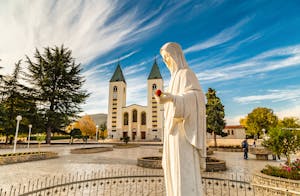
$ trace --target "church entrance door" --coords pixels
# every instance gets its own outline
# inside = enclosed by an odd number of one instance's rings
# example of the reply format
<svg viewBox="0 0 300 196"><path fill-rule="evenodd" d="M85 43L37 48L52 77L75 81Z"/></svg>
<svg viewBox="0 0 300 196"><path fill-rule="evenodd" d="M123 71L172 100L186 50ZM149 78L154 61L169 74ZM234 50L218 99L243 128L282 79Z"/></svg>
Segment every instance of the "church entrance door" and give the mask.
<svg viewBox="0 0 300 196"><path fill-rule="evenodd" d="M141 132L141 139L146 139L146 132Z"/></svg>
<svg viewBox="0 0 300 196"><path fill-rule="evenodd" d="M128 132L123 132L123 138L124 138L128 136Z"/></svg>
<svg viewBox="0 0 300 196"><path fill-rule="evenodd" d="M136 132L132 132L132 140L135 140L136 136Z"/></svg>

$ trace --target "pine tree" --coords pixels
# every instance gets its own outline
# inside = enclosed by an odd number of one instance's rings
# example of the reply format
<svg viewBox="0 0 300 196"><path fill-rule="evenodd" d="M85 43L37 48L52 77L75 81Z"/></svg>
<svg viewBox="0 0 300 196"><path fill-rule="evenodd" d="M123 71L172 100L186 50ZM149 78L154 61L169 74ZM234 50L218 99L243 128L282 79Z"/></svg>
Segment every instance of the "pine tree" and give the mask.
<svg viewBox="0 0 300 196"><path fill-rule="evenodd" d="M224 126L225 128L226 123L224 119L225 115L224 108L219 97L217 97L215 89L209 88L207 93L206 94L207 102L206 106L207 124L207 132L212 133L213 133L214 137L214 142L215 148L217 145L216 136L219 135L223 137L227 135L227 134L223 132Z"/></svg>
<svg viewBox="0 0 300 196"><path fill-rule="evenodd" d="M80 64L76 64L71 52L72 51L62 45L60 48L56 46L52 48L49 47L45 48L42 55L37 48L33 60L27 56L27 60L29 72L27 75L28 80L32 84L32 88L36 90L36 98L39 104L39 112L42 116L47 133L46 141L49 145L51 141L51 132L52 132L68 125L72 119L76 117L79 112L81 112L80 104L84 102L88 95L86 92L81 89L84 82L83 78L80 74L81 69Z"/></svg>
<svg viewBox="0 0 300 196"><path fill-rule="evenodd" d="M0 117L2 122L0 126L3 128L4 133L6 136L6 144L9 136L15 132L16 123L16 119L17 115L22 115L22 120L20 124L20 132L28 130L27 126L33 122L37 121L36 114L37 116L37 111L35 101L31 98L29 88L28 88L20 83L21 75L22 71L21 70L21 60L15 64L14 72L10 75L3 76L3 82L1 88L1 98L2 96Z"/></svg>

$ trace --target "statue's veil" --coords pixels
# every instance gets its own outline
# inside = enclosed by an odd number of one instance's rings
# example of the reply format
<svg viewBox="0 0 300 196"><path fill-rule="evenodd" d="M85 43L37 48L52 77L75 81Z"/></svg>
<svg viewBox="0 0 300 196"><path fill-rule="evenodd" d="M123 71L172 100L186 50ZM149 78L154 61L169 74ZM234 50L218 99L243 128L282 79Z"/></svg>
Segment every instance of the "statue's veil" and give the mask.
<svg viewBox="0 0 300 196"><path fill-rule="evenodd" d="M175 61L175 65L173 65L173 69L175 72L179 69L189 68L180 45L174 42L169 42L165 44L164 44L160 50L160 52L164 51L170 54L170 55L173 59Z"/></svg>

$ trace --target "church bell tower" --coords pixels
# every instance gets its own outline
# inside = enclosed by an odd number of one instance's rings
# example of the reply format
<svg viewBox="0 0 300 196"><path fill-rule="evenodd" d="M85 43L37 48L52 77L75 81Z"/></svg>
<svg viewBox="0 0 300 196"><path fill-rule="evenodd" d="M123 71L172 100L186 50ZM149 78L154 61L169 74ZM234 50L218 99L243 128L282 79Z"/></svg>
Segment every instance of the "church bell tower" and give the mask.
<svg viewBox="0 0 300 196"><path fill-rule="evenodd" d="M120 65L119 62L112 77L109 84L109 91L108 110L107 123L108 135L113 138L120 138L122 134L122 108L126 106L126 82Z"/></svg>

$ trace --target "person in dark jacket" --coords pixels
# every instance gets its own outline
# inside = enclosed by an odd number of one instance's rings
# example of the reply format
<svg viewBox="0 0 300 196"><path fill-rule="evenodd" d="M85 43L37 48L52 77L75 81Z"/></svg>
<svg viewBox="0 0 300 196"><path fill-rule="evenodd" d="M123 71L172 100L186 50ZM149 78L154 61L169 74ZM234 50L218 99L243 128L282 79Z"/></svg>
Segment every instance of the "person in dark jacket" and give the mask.
<svg viewBox="0 0 300 196"><path fill-rule="evenodd" d="M244 159L248 159L248 149L249 145L247 139L247 138L242 142L242 146L244 154Z"/></svg>

